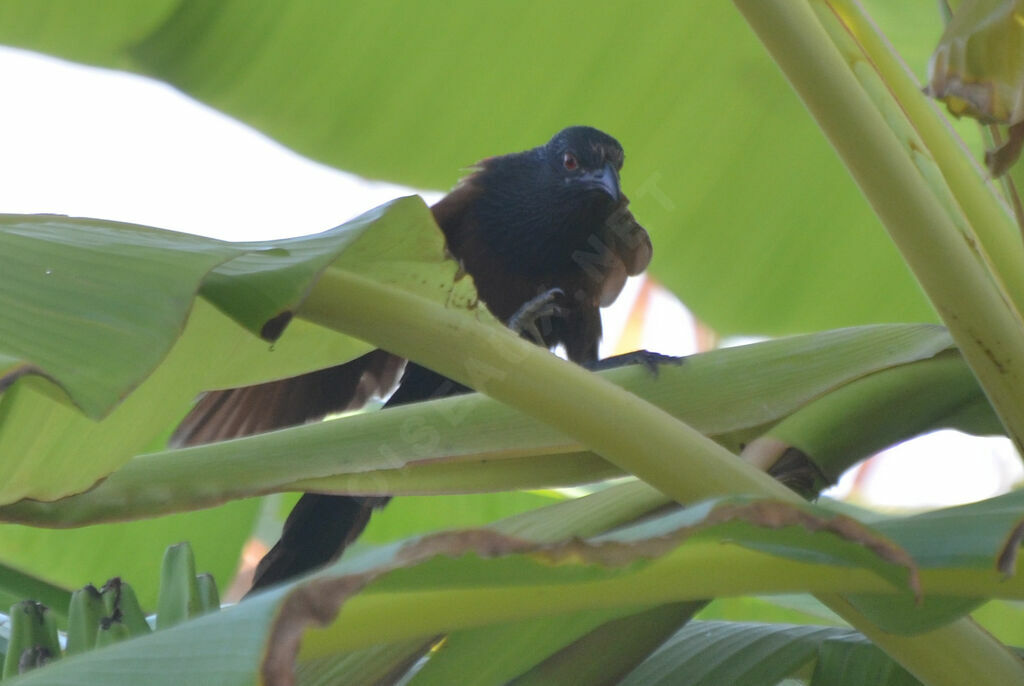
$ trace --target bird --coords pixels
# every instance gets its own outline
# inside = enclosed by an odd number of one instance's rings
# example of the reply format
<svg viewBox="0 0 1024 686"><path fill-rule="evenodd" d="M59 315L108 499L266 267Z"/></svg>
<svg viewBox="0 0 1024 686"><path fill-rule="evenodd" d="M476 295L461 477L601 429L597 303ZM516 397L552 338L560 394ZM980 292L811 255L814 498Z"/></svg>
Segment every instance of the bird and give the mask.
<svg viewBox="0 0 1024 686"><path fill-rule="evenodd" d="M627 277L641 273L653 257L649 233L633 217L619 181L625 153L617 139L591 126L571 126L560 131L544 144L519 152L486 158L474 165L451 191L430 208L444 237L447 253L474 282L479 298L496 318L539 345L552 349L561 346L568 360L588 367L598 362L598 346L602 332L600 308L610 305L621 292ZM170 446L186 446L249 435L323 419L326 415L360 407L373 395L385 396L398 383L383 409L471 390L427 368L379 349L349 362L307 374L241 388L205 392L171 436ZM300 498L283 525L281 538L257 565L250 595L333 562L364 529L374 509L382 507L390 498L307 493Z"/></svg>

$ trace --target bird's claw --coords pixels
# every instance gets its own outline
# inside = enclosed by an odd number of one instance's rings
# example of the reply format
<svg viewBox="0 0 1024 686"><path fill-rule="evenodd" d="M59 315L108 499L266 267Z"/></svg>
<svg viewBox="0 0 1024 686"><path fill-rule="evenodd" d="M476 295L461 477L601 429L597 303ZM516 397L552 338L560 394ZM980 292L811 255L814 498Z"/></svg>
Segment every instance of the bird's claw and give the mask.
<svg viewBox="0 0 1024 686"><path fill-rule="evenodd" d="M538 326L538 322L545 318L564 315L567 310L555 303L557 296L564 296L564 291L560 288L552 288L524 303L508 320L507 327L519 335L531 338L537 345L545 345L544 336Z"/></svg>
<svg viewBox="0 0 1024 686"><path fill-rule="evenodd" d="M682 364L685 358L666 355L645 350L637 350L596 361L585 366L592 371L599 371L632 365L642 365L656 378L661 365L669 364L678 365Z"/></svg>

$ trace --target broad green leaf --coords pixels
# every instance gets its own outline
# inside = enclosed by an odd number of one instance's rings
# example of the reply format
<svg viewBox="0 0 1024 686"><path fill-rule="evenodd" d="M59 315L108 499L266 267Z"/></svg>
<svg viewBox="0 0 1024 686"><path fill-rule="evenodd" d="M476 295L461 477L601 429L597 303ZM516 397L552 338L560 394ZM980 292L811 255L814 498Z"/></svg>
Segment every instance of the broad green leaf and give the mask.
<svg viewBox="0 0 1024 686"><path fill-rule="evenodd" d="M0 216L0 268L5 276L0 289L0 305L5 313L0 328L4 356L22 360L19 368L6 372L3 388L23 374L37 374L55 383L87 415L98 420L144 379L167 353L179 335L203 277L214 267L239 253L225 244L192 236L94 220L72 220L58 216Z"/></svg>
<svg viewBox="0 0 1024 686"><path fill-rule="evenodd" d="M52 393L52 385L33 376L24 376L0 396L0 472L6 476L1 488L5 502L31 495L45 500L84 490L135 454L153 446L185 412L196 394L207 388L259 381L259 375L287 375L310 370L309 365L326 365L362 352L367 346L298 321L290 333L271 348L200 299L196 301L184 334L153 374L99 422L86 417Z"/></svg>
<svg viewBox="0 0 1024 686"><path fill-rule="evenodd" d="M357 493L426 493L497 490L574 484L622 474L561 432L482 395L470 395L358 415L230 442L139 456L87 493L54 503L22 502L0 510L0 518L31 523L79 524L129 516L148 516L221 503L227 500L279 490L305 489ZM678 417L736 452L771 424L800 409L795 419L827 401L837 390L863 404L855 411L890 416L892 385L881 384L882 394L849 393L841 389L887 375L876 372L905 367L917 369L909 381L896 373L897 403L907 421L894 423L891 431L882 435L889 443L904 439L948 419L951 407L961 407L966 398L984 402L960 359L934 359L950 345L944 330L924 324L846 329L771 341L692 356L679 365L661 365L655 377L642 365L606 371L602 375ZM817 459L848 465L880 447L876 435L843 421L853 410L847 401L824 422L815 410L812 436L798 426L778 434ZM843 430L844 441L813 440ZM958 381L962 394L952 395L951 380ZM907 363L922 361L922 368Z"/></svg>
<svg viewBox="0 0 1024 686"><path fill-rule="evenodd" d="M100 64L110 67L130 69L130 62L117 58L115 53L131 45L128 36L145 34L159 26L174 10L178 3L173 0L138 2L131 0L107 0L93 8L97 13L87 17L80 14L81 7L73 0L59 0L43 8L32 3L4 2L0 7L0 21L6 28L5 37L12 45L28 46L34 42L40 50L56 53L68 59ZM99 10L110 12L110 22L99 21ZM83 32L83 21L88 18L90 30Z"/></svg>
<svg viewBox="0 0 1024 686"><path fill-rule="evenodd" d="M251 333L274 340L326 266L375 278L390 288L414 288L426 297L454 304L465 302L472 288L467 279L452 291L455 265L444 257L442 238L421 200L403 199L392 203L327 232L303 238L239 245L118 223L41 217L13 217L0 225L0 239L6 247L0 259L15 276L8 291L0 293L8 315L0 352L21 362L0 383L5 389L0 401L0 502L32 497L46 501L87 488L146 447L184 413L190 402L201 390L256 382L340 363L365 350L366 345L304 322L271 348ZM226 314L249 328L249 333L194 299L199 291ZM92 416L86 418L67 402L69 398Z"/></svg>
<svg viewBox="0 0 1024 686"><path fill-rule="evenodd" d="M607 622L558 651L512 682L517 686L535 684L566 683L573 681L590 684L616 684L678 628L692 618L695 612L705 605L704 600L680 603L671 603Z"/></svg>
<svg viewBox="0 0 1024 686"><path fill-rule="evenodd" d="M546 617L527 621L478 628L450 635L409 683L413 686L441 686L454 683L481 686L492 684L507 683L562 647L611 619L622 614L621 610L598 610L557 617ZM490 659L481 665L481 655L491 655Z"/></svg>
<svg viewBox="0 0 1024 686"><path fill-rule="evenodd" d="M581 611L619 608L722 593L765 591L782 582L798 588L812 577L822 579L819 564L828 565L832 580L848 579L849 565L864 566L895 580L907 573L900 551L868 530L818 507L765 503L703 505L597 538L541 544L497 534L497 530L545 530L542 519L548 519L547 533L572 530L582 533L589 524L571 515L572 510L596 514L587 501L614 503L630 499L628 485L520 515L491 529L435 535L383 547L343 561L296 584L268 592L237 606L137 640L127 649L117 646L60 662L25 678L26 684L69 669L81 683L141 674L156 684L169 683L166 660L173 654L197 654L197 660L178 665L174 679L198 678L212 668L222 683L250 683L258 670L279 676L290 672L297 640L303 635L300 662L324 660L379 643L401 642L461 628ZM718 544L723 537L735 543L757 546L794 559L814 559L817 565L791 564L773 556L750 557L738 547ZM303 634L308 624L326 622L340 604L344 606L338 622ZM231 659L212 664L214 650L231 650ZM942 538L942 530L927 531L931 539ZM609 519L598 516L597 526L608 526Z"/></svg>
<svg viewBox="0 0 1024 686"><path fill-rule="evenodd" d="M600 593L576 581L636 585L637 574L650 574L646 601L658 596L665 601L692 583L705 584L700 575L685 571L688 564L705 565L707 548L693 540L677 550L678 543L703 526L698 520L696 528L640 527L589 541L572 539L555 544L539 544L485 530L431 536L381 548L340 562L293 585L263 593L239 605L126 643L61 661L24 677L24 683L45 683L47 679L72 678L84 683L102 678L110 681L130 674L154 684L195 679L212 671L222 684L251 683L258 672L273 683L291 673L301 638L301 660L319 660L379 643L399 642L460 627L589 609L630 608L645 601L641 594ZM862 554L831 542L833 533L807 531L807 544L823 547L818 560L841 564L865 564ZM701 535L742 537L745 524L729 515L716 522L709 518ZM758 586L774 575L771 563L739 572L747 583ZM658 561L668 562L691 544L701 548L700 554L681 567L658 568ZM423 603L431 594L443 600L444 613L431 612ZM343 604L341 619L325 630L306 632L307 626L328 623ZM484 593L491 600L466 605L460 594ZM170 673L166 659L173 655L191 655ZM891 563L880 557L866 564L884 574ZM778 538L779 528L764 530L768 538ZM659 575L679 581L673 584L657 582ZM212 660L217 650L225 653L219 663ZM745 510L756 519L757 508ZM351 597L366 586L368 592Z"/></svg>
<svg viewBox="0 0 1024 686"><path fill-rule="evenodd" d="M1024 491L1019 490L970 504L935 510L910 517L896 518L874 522L873 527L909 551L920 567L968 566L991 569L1009 577L1016 574L1018 549L1021 542L1021 528L1024 523Z"/></svg>
<svg viewBox="0 0 1024 686"><path fill-rule="evenodd" d="M334 686L338 684L378 684L391 683L408 670L433 644L432 640L419 640L395 644L387 644L340 656L308 661L298 664L296 671L297 683L301 686Z"/></svg>
<svg viewBox="0 0 1024 686"><path fill-rule="evenodd" d="M651 231L657 249L651 271L720 332L783 333L883 321L934 320L934 315L841 166L732 6L718 2L624 5L601 1L592 12L534 2L516 7L464 2L439 7L383 3L358 8L331 3L227 2L108 1L69 11L66 0L0 4L0 42L153 76L255 127L308 157L368 176L433 188L451 188L463 168L482 158L538 145L564 125L586 123L606 129L622 141L629 156L623 181L639 219ZM938 14L924 4L902 21L931 29L901 36L915 54L926 54L920 43L941 33Z"/></svg>
<svg viewBox="0 0 1024 686"><path fill-rule="evenodd" d="M851 633L851 635L832 637L820 645L818 653L818 660L810 684L814 686L829 686L840 683L844 686L918 686L920 682L913 677L875 646L862 637Z"/></svg>
<svg viewBox="0 0 1024 686"><path fill-rule="evenodd" d="M667 536L672 532L684 532L688 535L710 535L743 546L792 559L820 563L867 567L872 569L898 587L909 588L916 597L920 593L914 561L903 549L853 519L813 505L797 505L757 499L734 498L705 502L596 537L596 541L616 542Z"/></svg>
<svg viewBox="0 0 1024 686"><path fill-rule="evenodd" d="M623 686L654 686L671 684L681 686L718 686L724 684L735 686L772 686L813 660L821 644L829 638L854 634L852 630L832 627L732 622L693 621L673 636L623 681ZM847 683L837 679L834 684Z"/></svg>
<svg viewBox="0 0 1024 686"><path fill-rule="evenodd" d="M941 509L915 516L876 522L875 528L908 551L920 568L935 568L964 567L996 571L1007 577L1016 574L1023 520L1024 491L1015 491L1004 495L961 506ZM936 627L975 609L984 602L985 597L925 597L924 603L914 603L906 599L868 595L855 595L850 598L853 603L887 631L898 633L916 633Z"/></svg>

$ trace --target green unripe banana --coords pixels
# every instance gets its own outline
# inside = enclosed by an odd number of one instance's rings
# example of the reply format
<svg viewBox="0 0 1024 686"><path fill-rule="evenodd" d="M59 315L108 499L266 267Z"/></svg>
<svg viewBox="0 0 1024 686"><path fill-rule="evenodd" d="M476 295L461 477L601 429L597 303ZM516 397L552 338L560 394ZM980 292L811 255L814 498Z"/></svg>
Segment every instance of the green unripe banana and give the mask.
<svg viewBox="0 0 1024 686"><path fill-rule="evenodd" d="M151 629L142 610L132 586L118 577L108 580L101 592L107 617L121 622L125 625L132 636L149 633Z"/></svg>
<svg viewBox="0 0 1024 686"><path fill-rule="evenodd" d="M31 601L23 601L11 606L9 614L10 624L10 631L2 675L6 678L17 675L19 671L18 667L20 658L25 651L30 650L33 644L33 622L42 622L41 612L35 608L38 604Z"/></svg>
<svg viewBox="0 0 1024 686"><path fill-rule="evenodd" d="M58 632L58 621L55 613L44 605L40 605L43 609L43 631L39 638L39 644L44 650L43 657L50 656L46 661L54 660L60 658L62 655Z"/></svg>
<svg viewBox="0 0 1024 686"><path fill-rule="evenodd" d="M198 613L200 600L193 553L189 543L185 542L169 546L165 553L162 566L157 611L157 629L173 626Z"/></svg>
<svg viewBox="0 0 1024 686"><path fill-rule="evenodd" d="M55 616L45 605L27 599L12 606L10 612L10 636L3 666L3 677L11 677L52 660L61 657Z"/></svg>
<svg viewBox="0 0 1024 686"><path fill-rule="evenodd" d="M90 650L94 647L101 618L105 615L104 603L99 591L91 584L72 592L68 613L67 650L68 655Z"/></svg>
<svg viewBox="0 0 1024 686"><path fill-rule="evenodd" d="M101 648L126 639L132 636L127 626L122 621L108 621L108 619L103 619L97 632L95 644L96 648Z"/></svg>
<svg viewBox="0 0 1024 686"><path fill-rule="evenodd" d="M202 614L220 609L219 593L214 579L212 575L207 573L197 575L197 580L199 604L199 612Z"/></svg>

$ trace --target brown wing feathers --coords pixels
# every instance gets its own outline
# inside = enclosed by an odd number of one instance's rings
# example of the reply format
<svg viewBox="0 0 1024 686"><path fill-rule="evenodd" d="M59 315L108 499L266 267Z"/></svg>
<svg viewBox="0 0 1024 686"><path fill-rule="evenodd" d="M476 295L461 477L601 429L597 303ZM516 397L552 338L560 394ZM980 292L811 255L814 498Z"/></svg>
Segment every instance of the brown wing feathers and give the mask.
<svg viewBox="0 0 1024 686"><path fill-rule="evenodd" d="M175 431L168 443L173 446L195 445L245 436L293 426L321 419L330 414L361 408L372 396L384 397L393 390L404 367L405 360L380 350L375 350L346 363L295 377L244 387L205 393Z"/></svg>

